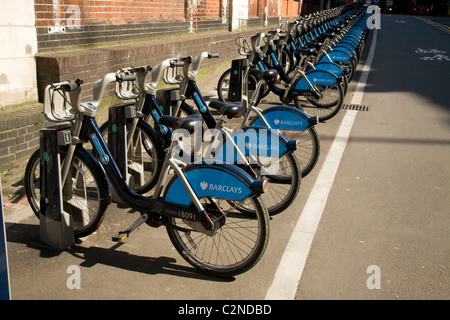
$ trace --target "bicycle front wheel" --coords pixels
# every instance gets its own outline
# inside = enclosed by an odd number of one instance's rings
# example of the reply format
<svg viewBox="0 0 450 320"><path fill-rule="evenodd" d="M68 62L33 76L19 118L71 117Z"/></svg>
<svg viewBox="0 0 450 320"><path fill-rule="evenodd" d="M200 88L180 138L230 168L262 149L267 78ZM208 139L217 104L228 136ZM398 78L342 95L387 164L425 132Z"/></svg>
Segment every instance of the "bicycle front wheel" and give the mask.
<svg viewBox="0 0 450 320"><path fill-rule="evenodd" d="M176 218L170 218L170 222L174 227L167 227L168 234L175 248L186 261L202 272L215 276L230 277L246 272L256 264L264 254L268 242L269 232L269 224L268 215L264 205L258 196L249 199L255 214L251 216L243 214L238 208L239 203L219 199L201 198L202 204L211 219L221 225L212 236L204 233L195 231L186 221ZM184 228L192 231L185 232L176 227Z"/></svg>
<svg viewBox="0 0 450 320"><path fill-rule="evenodd" d="M156 184L161 171L164 152L160 141L155 131L146 123L142 120L138 121L130 143L127 149L127 184L131 189L140 194L145 194L151 190ZM108 124L106 121L100 128L104 140L108 143ZM127 134L131 125L131 121L127 121Z"/></svg>
<svg viewBox="0 0 450 320"><path fill-rule="evenodd" d="M97 230L103 219L104 213L110 202L109 186L102 169L91 157L87 156L87 151L83 152L77 147L74 153L67 180L65 185L62 190L63 204L64 211L71 215L74 231L74 236L78 238L86 236ZM38 149L33 153L28 162L26 167L24 183L26 193L30 206L37 217L39 218L40 204L40 150ZM65 158L65 153L61 152L61 162Z"/></svg>

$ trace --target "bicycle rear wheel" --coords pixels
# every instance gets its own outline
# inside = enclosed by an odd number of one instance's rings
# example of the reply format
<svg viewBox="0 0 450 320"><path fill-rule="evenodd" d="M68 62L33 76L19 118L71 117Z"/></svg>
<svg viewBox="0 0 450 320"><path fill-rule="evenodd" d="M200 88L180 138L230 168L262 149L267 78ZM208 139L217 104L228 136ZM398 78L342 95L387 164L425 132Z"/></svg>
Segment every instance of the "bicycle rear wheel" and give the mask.
<svg viewBox="0 0 450 320"><path fill-rule="evenodd" d="M316 164L318 160L320 153L320 140L317 132L315 127L311 127L304 130L280 130L280 133L284 136L289 140L296 140L299 142L299 146L294 154L298 161L300 166L300 170L302 178L308 175L312 171Z"/></svg>
<svg viewBox="0 0 450 320"><path fill-rule="evenodd" d="M294 153L295 158L297 159L299 164L301 176L302 178L308 175L312 170L315 166L319 157L320 153L320 140L317 132L315 127L311 127L304 130L284 130L280 129L280 134L287 138L289 140L296 140L299 142L299 146ZM251 126L259 118L255 117L250 124Z"/></svg>
<svg viewBox="0 0 450 320"><path fill-rule="evenodd" d="M295 97L294 100L295 106L300 109L313 116L318 116L321 121L328 120L335 116L339 111L341 109L344 97L342 86L338 83L332 86L321 86L317 85L316 87L320 92L321 98L310 97L306 97L309 103L308 104L304 104L300 97Z"/></svg>
<svg viewBox="0 0 450 320"><path fill-rule="evenodd" d="M76 147L73 157L66 184L62 191L63 203L63 207L64 211L72 215L72 219L74 231L74 236L78 238L86 236L97 230L103 219L104 213L110 202L109 185L103 173L103 169L92 159L87 156L87 151L84 152ZM39 218L40 204L40 151L39 149L33 153L28 162L26 167L24 183L26 193L30 206L37 217ZM65 153L61 152L61 161L65 158Z"/></svg>
<svg viewBox="0 0 450 320"><path fill-rule="evenodd" d="M252 168L256 173L258 179L267 179L268 183L267 191L260 195L267 208L269 215L275 215L285 210L292 202L296 197L299 191L301 182L301 176L300 165L296 158L293 154L287 154L280 158L264 157L247 157L247 160L250 164ZM182 105L178 116L184 116L196 113L191 109L187 108ZM251 212L252 210L244 206L241 208L245 211Z"/></svg>
<svg viewBox="0 0 450 320"><path fill-rule="evenodd" d="M269 224L268 215L264 205L259 197L249 199L255 213L253 216L245 215L236 207L240 204L218 199L212 199L206 198L200 199L206 211L212 220L221 225L213 235L208 235L194 230L183 219L170 218L170 223L174 226L192 230L187 233L173 227L167 227L168 236L176 249L185 260L196 268L205 273L216 276L227 277L238 275L251 269L260 259L263 255L267 246L269 234Z"/></svg>
<svg viewBox="0 0 450 320"><path fill-rule="evenodd" d="M266 179L268 183L267 189L261 196L264 203L270 216L280 213L288 208L295 199L300 189L301 179L300 167L297 159L291 152L279 158L267 157L263 159L258 159L258 164L253 164L251 159L249 160L250 164L257 175L257 179ZM250 208L246 207L246 202L240 206L241 208L245 208L244 211L253 212Z"/></svg>

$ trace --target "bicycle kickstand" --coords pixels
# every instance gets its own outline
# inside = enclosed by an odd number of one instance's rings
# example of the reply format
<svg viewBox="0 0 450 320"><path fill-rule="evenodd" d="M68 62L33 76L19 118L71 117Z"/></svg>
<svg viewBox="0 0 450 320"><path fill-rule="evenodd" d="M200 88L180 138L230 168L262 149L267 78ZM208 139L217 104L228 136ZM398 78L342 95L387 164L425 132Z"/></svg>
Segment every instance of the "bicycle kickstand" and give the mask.
<svg viewBox="0 0 450 320"><path fill-rule="evenodd" d="M129 237L130 233L137 229L141 225L146 222L149 217L149 213L144 213L124 231L119 231L116 235L112 236L112 241L118 242L124 240Z"/></svg>

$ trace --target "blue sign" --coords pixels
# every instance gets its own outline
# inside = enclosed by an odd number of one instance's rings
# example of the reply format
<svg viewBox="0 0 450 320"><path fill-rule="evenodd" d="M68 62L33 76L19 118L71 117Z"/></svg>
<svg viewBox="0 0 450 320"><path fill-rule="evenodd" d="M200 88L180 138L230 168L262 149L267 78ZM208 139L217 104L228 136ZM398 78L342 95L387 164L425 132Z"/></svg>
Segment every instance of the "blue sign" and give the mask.
<svg viewBox="0 0 450 320"><path fill-rule="evenodd" d="M237 147L245 156L250 155L268 157L274 157L281 158L288 150L285 139L276 132L266 127L252 126L235 130L232 136L235 144ZM214 160L218 163L243 163L245 159L240 159L239 154L237 153L233 144L226 140L222 147L217 151Z"/></svg>
<svg viewBox="0 0 450 320"><path fill-rule="evenodd" d="M246 197L251 194L251 191L245 183L237 177L225 171L214 168L210 168L202 167L186 172L185 175L190 185L198 198L207 197L211 197L235 200L242 200ZM165 201L182 205L189 205L192 201L181 180L178 178L168 187L169 189L165 197Z"/></svg>
<svg viewBox="0 0 450 320"><path fill-rule="evenodd" d="M311 85L318 85L331 86L337 83L337 78L331 73L327 71L323 70L312 70L305 75L305 77L301 78L297 83L295 87L295 89L300 90L308 90L310 87L309 83L311 83Z"/></svg>
<svg viewBox="0 0 450 320"><path fill-rule="evenodd" d="M263 114L265 119L272 129L295 130L305 130L310 124L308 119L302 114L300 110L293 107L277 107L279 106L266 109ZM264 126L262 121L259 117L252 125L259 126Z"/></svg>
<svg viewBox="0 0 450 320"><path fill-rule="evenodd" d="M9 300L10 298L9 278L8 269L7 257L6 242L6 232L3 214L3 208L1 188L1 180L0 183L0 300Z"/></svg>

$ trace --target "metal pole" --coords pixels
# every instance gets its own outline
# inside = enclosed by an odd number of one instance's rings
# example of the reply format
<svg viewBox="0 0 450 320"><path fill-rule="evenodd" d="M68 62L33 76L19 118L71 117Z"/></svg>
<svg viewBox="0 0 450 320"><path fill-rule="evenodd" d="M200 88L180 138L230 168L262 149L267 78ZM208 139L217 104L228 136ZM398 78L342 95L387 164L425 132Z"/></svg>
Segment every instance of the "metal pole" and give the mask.
<svg viewBox="0 0 450 320"><path fill-rule="evenodd" d="M10 292L9 279L9 274L7 254L6 231L3 213L2 191L1 178L0 176L0 300L10 300L11 296Z"/></svg>

